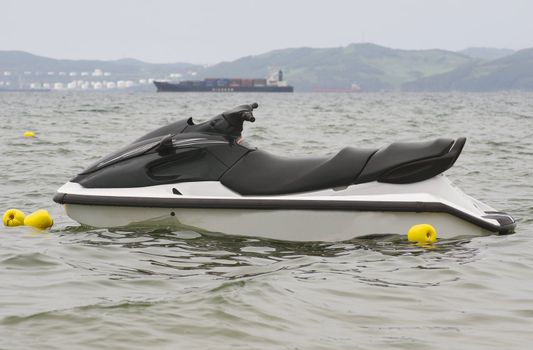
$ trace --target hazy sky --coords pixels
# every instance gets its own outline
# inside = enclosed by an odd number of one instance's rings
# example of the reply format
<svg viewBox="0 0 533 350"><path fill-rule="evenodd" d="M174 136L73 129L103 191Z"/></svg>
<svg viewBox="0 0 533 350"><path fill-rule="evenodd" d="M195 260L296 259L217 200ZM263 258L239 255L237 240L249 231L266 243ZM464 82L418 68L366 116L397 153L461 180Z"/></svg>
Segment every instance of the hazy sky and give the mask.
<svg viewBox="0 0 533 350"><path fill-rule="evenodd" d="M56 58L113 59L131 57L153 62L175 62L214 63L280 48L308 46L315 47L334 47L356 42L370 42L394 48L411 49L439 48L457 50L472 46L483 46L519 49L533 46L533 0L351 0L196 0L192 1L166 0L0 0L0 50L22 50Z"/></svg>

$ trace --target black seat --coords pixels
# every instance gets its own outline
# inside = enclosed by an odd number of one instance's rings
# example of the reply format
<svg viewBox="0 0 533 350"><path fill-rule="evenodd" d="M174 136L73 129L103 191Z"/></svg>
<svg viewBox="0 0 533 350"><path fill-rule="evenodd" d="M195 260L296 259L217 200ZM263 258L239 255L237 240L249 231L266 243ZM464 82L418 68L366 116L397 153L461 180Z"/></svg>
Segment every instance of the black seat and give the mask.
<svg viewBox="0 0 533 350"><path fill-rule="evenodd" d="M465 137L456 140L444 138L440 138L432 141L422 142L402 142L394 143L377 151L370 159L354 183L362 183L372 181L377 181L391 183L411 183L425 180L437 175L451 167L454 163L459 155L466 141Z"/></svg>
<svg viewBox="0 0 533 350"><path fill-rule="evenodd" d="M432 141L407 143L394 143L379 150L365 149L345 148L333 157L291 159L277 156L258 150L248 153L223 175L220 181L230 189L244 195L268 195L285 194L318 190L374 181L402 184L423 181L439 174L451 167L459 155L465 143L466 138L460 138L456 140L443 138Z"/></svg>
<svg viewBox="0 0 533 350"><path fill-rule="evenodd" d="M249 153L236 163L220 180L225 186L243 195L270 195L303 192L350 185L355 180L370 157L377 150L348 148L343 149L333 157L309 158L294 159L276 156L260 150L256 150Z"/></svg>

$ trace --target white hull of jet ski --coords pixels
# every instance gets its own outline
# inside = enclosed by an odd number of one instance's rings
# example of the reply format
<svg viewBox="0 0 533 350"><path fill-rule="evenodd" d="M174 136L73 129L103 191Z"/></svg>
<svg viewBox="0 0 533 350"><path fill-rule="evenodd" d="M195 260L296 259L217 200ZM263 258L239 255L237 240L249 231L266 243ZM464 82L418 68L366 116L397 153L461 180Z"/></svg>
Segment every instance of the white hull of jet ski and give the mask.
<svg viewBox="0 0 533 350"><path fill-rule="evenodd" d="M512 232L515 224L511 217L492 208L465 194L441 174L427 180L410 184L391 184L375 182L352 185L346 187L286 195L264 196L244 196L232 191L217 181L205 181L132 188L85 188L77 183L69 182L59 189L54 200L64 204L67 214L81 224L93 227L162 226L196 231L202 233L219 233L228 235L258 237L269 239L297 241L340 241L377 234L405 234L411 226L424 223L433 225L441 238Z"/></svg>

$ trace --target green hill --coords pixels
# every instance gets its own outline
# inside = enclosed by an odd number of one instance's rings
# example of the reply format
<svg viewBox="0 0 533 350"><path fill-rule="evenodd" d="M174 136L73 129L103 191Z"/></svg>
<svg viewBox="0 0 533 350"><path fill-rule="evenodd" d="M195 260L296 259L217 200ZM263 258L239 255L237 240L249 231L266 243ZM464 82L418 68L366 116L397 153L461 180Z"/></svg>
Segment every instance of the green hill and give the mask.
<svg viewBox="0 0 533 350"><path fill-rule="evenodd" d="M465 91L481 91L522 90L533 90L533 49L525 49L499 59L486 62L484 61L477 61L466 64L446 73L425 77L413 82L404 83L403 89L411 91L448 91L452 90Z"/></svg>
<svg viewBox="0 0 533 350"><path fill-rule="evenodd" d="M496 48L478 47L469 47L469 48L459 51L459 53L463 54L472 58L484 60L493 60L505 57L514 53L516 51L509 49Z"/></svg>
<svg viewBox="0 0 533 350"><path fill-rule="evenodd" d="M447 91L451 90L470 91L533 90L533 48L510 53L510 49L470 48L459 53L442 50L405 50L393 49L371 44L352 44L345 47L327 48L292 48L276 50L258 55L245 57L229 62L224 62L208 67L186 63L152 64L129 58L111 61L95 60L75 60L53 59L19 51L0 51L0 72L11 72L1 78L14 86L40 79L67 83L74 79L64 72L91 72L97 69L111 73L112 79L190 79L195 80L209 77L222 78L263 78L279 68L284 71L286 80L298 91L311 91L315 89L349 89L354 82L365 91ZM146 85L146 89L155 89L150 85Z"/></svg>
<svg viewBox="0 0 533 350"><path fill-rule="evenodd" d="M223 62L208 68L199 74L203 77L226 77L230 78L245 77L264 77L273 69L282 69L288 82L296 87L297 91L308 91L317 88L349 88L353 83L357 83L365 91L398 90L404 83L416 80L420 78L451 71L460 66L471 62L472 58L462 54L443 50L401 50L388 48L372 44L352 44L345 47L331 48L296 48L277 50L254 56L249 56L230 62Z"/></svg>

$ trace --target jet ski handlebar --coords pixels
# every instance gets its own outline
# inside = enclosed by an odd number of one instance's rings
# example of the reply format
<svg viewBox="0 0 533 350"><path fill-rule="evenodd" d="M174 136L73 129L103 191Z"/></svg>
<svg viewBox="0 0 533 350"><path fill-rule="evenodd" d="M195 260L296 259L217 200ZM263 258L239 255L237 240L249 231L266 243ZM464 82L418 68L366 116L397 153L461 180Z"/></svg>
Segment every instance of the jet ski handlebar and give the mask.
<svg viewBox="0 0 533 350"><path fill-rule="evenodd" d="M258 105L255 101L254 103L250 104L241 105L223 113L223 117L231 124L235 126L240 125L245 121L254 122L255 118L253 115L253 109L257 109Z"/></svg>
<svg viewBox="0 0 533 350"><path fill-rule="evenodd" d="M169 135L176 136L174 135L190 132L220 134L236 138L241 137L244 121L254 122L253 110L257 108L259 104L255 103L241 105L215 116L209 120L199 124L195 124L191 118L173 123L155 130L136 140L135 143L157 137L161 137Z"/></svg>

